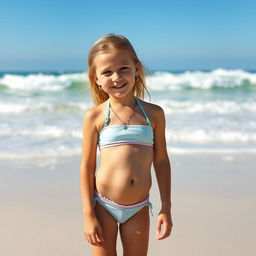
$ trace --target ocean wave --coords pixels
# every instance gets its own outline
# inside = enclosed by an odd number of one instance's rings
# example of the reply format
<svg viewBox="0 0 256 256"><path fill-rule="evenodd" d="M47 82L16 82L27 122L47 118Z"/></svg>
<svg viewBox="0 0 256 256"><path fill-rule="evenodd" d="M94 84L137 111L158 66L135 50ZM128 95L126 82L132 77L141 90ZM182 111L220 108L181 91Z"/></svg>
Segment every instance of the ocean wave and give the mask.
<svg viewBox="0 0 256 256"><path fill-rule="evenodd" d="M23 160L33 158L33 161L40 161L40 159L51 158L64 157L68 157L77 156L81 155L81 149L78 147L74 149L75 148L70 148L64 145L61 145L57 148L51 149L47 149L41 150L43 149L37 150L32 150L34 151L28 150L19 151L13 152L0 152L0 159L6 160L10 159L14 159ZM44 162L40 163L44 165ZM50 165L53 162L49 162ZM38 162L33 162L36 163Z"/></svg>
<svg viewBox="0 0 256 256"><path fill-rule="evenodd" d="M206 148L202 147L196 148L190 148L182 147L184 148L176 147L167 147L168 152L169 152L172 154L199 154L197 153L204 154L221 154L222 157L224 153L225 154L239 154L244 153L249 154L255 154L256 152L256 148L233 148L227 147L223 148L217 147L219 148ZM227 161L229 161L233 160L233 156L224 156L223 159Z"/></svg>
<svg viewBox="0 0 256 256"><path fill-rule="evenodd" d="M19 75L11 74L5 74L0 80L0 84L3 90L7 88L12 90L35 91L57 91L65 89L75 90L84 87L86 82L88 81L86 73L80 73L66 74L56 75L44 74L38 73L40 74Z"/></svg>
<svg viewBox="0 0 256 256"><path fill-rule="evenodd" d="M188 127L183 129L182 128L176 129L167 128L166 133L166 137L167 143L171 145L174 142L182 142L199 144L204 143L214 143L218 142L225 143L245 143L256 142L256 133L248 131L238 130L231 127L225 130L218 129L219 127L210 130L201 128L190 128ZM77 129L73 128L63 128L55 126L48 126L44 125L31 129L17 130L10 128L6 127L0 130L0 136L7 138L8 137L27 137L27 139L40 138L44 138L47 140L50 138L63 139L61 138L78 139L82 139L82 128Z"/></svg>
<svg viewBox="0 0 256 256"><path fill-rule="evenodd" d="M256 73L252 73L244 70L233 70L218 69L207 72L199 71L186 71L181 73L165 72L156 72L146 76L146 82L151 90L155 91L174 90L200 89L204 90L217 89L215 88L222 89L220 88L228 89L244 87L256 87ZM44 74L40 73L36 74L21 75L15 74L4 74L2 78L0 78L0 90L4 90L8 89L12 90L35 91L48 91L71 90L77 90L85 87L88 82L88 78L86 72L81 73L61 74Z"/></svg>
<svg viewBox="0 0 256 256"><path fill-rule="evenodd" d="M13 103L15 102L0 103L0 113L4 114L8 114L29 113L36 113L57 112L63 112L67 113L72 112L85 112L88 107L88 105L84 103L71 102L61 103L52 103L40 102L34 103L36 102L28 100L21 103L22 102Z"/></svg>
<svg viewBox="0 0 256 256"><path fill-rule="evenodd" d="M256 102L251 100L244 102L233 101L221 100L202 102L204 101L192 101L190 100L186 101L164 100L159 100L158 103L164 110L166 114L185 113L214 113L226 115L230 114L241 113L256 113Z"/></svg>
<svg viewBox="0 0 256 256"><path fill-rule="evenodd" d="M81 152L80 148L75 149L71 149L63 147L59 149L49 150L34 152L29 151L23 152L10 152L6 153L4 152L0 152L0 159L5 160L19 160L24 161L22 160L29 161L30 166L31 165L45 166L49 165L53 166L57 163L55 159L65 157L63 158L81 156ZM256 148L228 148L230 147L224 148L203 148L205 147L197 148L190 148L182 147L184 148L174 147L168 147L167 149L170 154L179 154L177 155L184 154L219 154L222 156L226 154L239 154L243 153L256 154ZM225 160L232 159L232 156L225 156L224 158ZM33 161L30 160L33 159Z"/></svg>
<svg viewBox="0 0 256 256"><path fill-rule="evenodd" d="M255 143L256 141L256 133L251 133L243 131L228 130L227 131L223 130L212 130L208 131L201 129L180 129L175 131L175 130L168 129L166 137L167 143L170 144L173 142L181 142L198 144L213 143L219 142L224 143Z"/></svg>
<svg viewBox="0 0 256 256"><path fill-rule="evenodd" d="M62 138L66 137L73 138L77 138L81 139L82 137L82 129L78 130L71 130L54 126L42 126L36 128L32 130L27 129L25 130L12 130L11 128L7 129L8 128L0 130L0 136L5 137L11 137L20 136L34 138L44 137L47 138Z"/></svg>
<svg viewBox="0 0 256 256"><path fill-rule="evenodd" d="M222 115L234 114L249 113L256 113L256 102L251 100L243 102L221 100L202 102L204 101L192 101L190 100L186 101L164 100L159 100L157 103L163 108L166 114L176 114L183 113L187 114L202 113L214 113ZM0 113L5 114L32 113L44 113L48 112L57 113L84 113L91 105L88 103L76 102L72 101L60 103L56 102L51 103L42 101L43 102L35 102L35 99L28 99L21 102L4 102L0 103Z"/></svg>
<svg viewBox="0 0 256 256"><path fill-rule="evenodd" d="M171 90L194 89L199 89L206 90L220 88L225 88L227 89L243 87L256 87L256 73L252 73L242 70L233 70L217 69L209 72L195 71L185 71L187 72L177 74L168 72L155 72L154 74L147 77L146 81L149 86L151 90L156 91Z"/></svg>
<svg viewBox="0 0 256 256"><path fill-rule="evenodd" d="M54 159L61 157L68 157L81 156L81 147L79 146L71 147L67 145L62 144L58 146L53 148L50 147L46 148L40 148L31 150L27 149L19 150L13 150L10 152L6 152L0 151L0 159L5 160L28 160L33 159L33 164L38 164L42 165L55 164ZM224 155L222 154L236 153L234 154L249 153L256 154L256 147L248 147L244 146L232 147L223 145L219 146L215 145L211 147L207 146L201 145L197 147L185 146L187 145L179 146L175 145L175 146L168 144L167 147L168 152L172 154L193 154L197 153L204 154L219 154ZM99 151L96 152L99 154Z"/></svg>
<svg viewBox="0 0 256 256"><path fill-rule="evenodd" d="M0 136L1 141L8 141L8 143L3 142L3 147L0 147L0 159L21 159L53 157L65 157L81 155L82 131L81 127L72 127L64 128L52 125L43 125L40 126L21 129L11 126L9 127L5 126L1 127ZM205 153L238 152L256 153L256 133L252 132L233 129L220 130L217 126L216 128L211 130L198 128L174 129L168 128L166 131L166 138L168 151L172 153Z"/></svg>

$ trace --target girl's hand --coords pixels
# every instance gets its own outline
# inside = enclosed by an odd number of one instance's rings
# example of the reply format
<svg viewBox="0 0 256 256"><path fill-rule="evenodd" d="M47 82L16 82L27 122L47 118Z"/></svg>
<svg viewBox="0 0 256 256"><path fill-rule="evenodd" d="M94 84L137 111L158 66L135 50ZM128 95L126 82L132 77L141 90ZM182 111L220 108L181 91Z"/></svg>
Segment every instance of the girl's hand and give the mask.
<svg viewBox="0 0 256 256"><path fill-rule="evenodd" d="M87 217L84 223L84 230L85 238L90 244L98 246L101 246L104 241L103 239L103 235L102 228L97 218L95 217Z"/></svg>
<svg viewBox="0 0 256 256"><path fill-rule="evenodd" d="M164 239L169 236L171 232L173 224L172 221L170 210L161 210L158 216L157 222L156 235L156 239L160 240Z"/></svg>

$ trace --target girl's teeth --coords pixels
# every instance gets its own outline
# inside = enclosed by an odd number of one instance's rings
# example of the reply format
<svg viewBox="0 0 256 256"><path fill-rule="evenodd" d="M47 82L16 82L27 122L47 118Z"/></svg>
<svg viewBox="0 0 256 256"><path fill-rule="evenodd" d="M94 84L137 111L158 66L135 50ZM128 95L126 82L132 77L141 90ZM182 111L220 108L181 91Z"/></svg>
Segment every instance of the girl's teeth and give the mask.
<svg viewBox="0 0 256 256"><path fill-rule="evenodd" d="M124 84L120 86L114 86L114 88L120 88L124 86L126 84Z"/></svg>

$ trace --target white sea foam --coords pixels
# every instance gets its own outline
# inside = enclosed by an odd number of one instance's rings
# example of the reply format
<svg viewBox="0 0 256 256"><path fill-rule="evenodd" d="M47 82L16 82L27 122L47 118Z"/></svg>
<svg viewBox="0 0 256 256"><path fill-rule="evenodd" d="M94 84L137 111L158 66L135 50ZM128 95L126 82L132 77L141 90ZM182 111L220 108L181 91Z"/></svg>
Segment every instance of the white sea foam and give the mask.
<svg viewBox="0 0 256 256"><path fill-rule="evenodd" d="M206 101L208 102L198 101L193 101L189 100L185 101L165 100L159 100L157 103L164 109L165 113L204 113L202 112L209 113L227 114L242 113L255 113L256 111L256 102L251 100L244 102L230 101L224 100Z"/></svg>
<svg viewBox="0 0 256 256"><path fill-rule="evenodd" d="M232 143L245 143L256 142L256 133L247 131L231 130L219 130L217 126L216 129L209 130L201 128L186 128L175 129L167 128L166 131L166 140L170 145L174 142L181 142L201 144L204 143L219 143L217 142L227 143L231 142ZM40 138L69 138L69 139L73 138L82 139L82 131L81 127L77 129L73 128L63 128L55 126L48 126L44 125L46 126L37 127L30 129L17 130L6 126L5 128L1 127L0 136L6 137L10 136L15 137L22 136L32 139L33 137Z"/></svg>
<svg viewBox="0 0 256 256"><path fill-rule="evenodd" d="M251 133L243 131L228 130L212 130L208 131L203 129L197 128L199 129L195 129L183 128L185 129L173 130L169 129L168 128L166 137L167 141L170 145L174 142L180 142L200 144L209 143L215 143L215 144L219 142L226 143L255 143L256 141L256 133Z"/></svg>
<svg viewBox="0 0 256 256"><path fill-rule="evenodd" d="M226 115L230 114L249 113L256 113L256 102L251 100L242 102L220 100L210 101L205 102L201 101L193 101L189 100L185 101L167 100L159 100L157 103L163 108L166 114L183 113L214 113ZM0 113L7 114L27 113L44 112L83 112L91 106L85 103L79 102L73 102L71 101L64 103L53 102L53 103L42 101L37 102L31 99L27 99L23 101L0 103Z"/></svg>
<svg viewBox="0 0 256 256"><path fill-rule="evenodd" d="M244 86L246 81L252 86L256 86L256 73L252 73L242 70L233 70L217 69L209 72L195 71L187 71L182 73L162 72L156 72L146 77L146 82L153 91L178 90L190 88L207 90L215 87L222 88L232 88ZM37 90L38 91L56 91L65 89L75 82L84 82L88 81L88 77L86 73L79 73L55 75L40 74L21 75L5 74L0 80L0 84L7 86L9 89L31 91Z"/></svg>
<svg viewBox="0 0 256 256"><path fill-rule="evenodd" d="M0 159L27 159L32 158L36 160L39 159L53 157L53 158L60 157L68 157L81 155L81 150L78 146L75 150L75 148L69 148L64 145L62 145L57 148L51 149L36 150L30 151L32 150L26 150L14 152L0 152Z"/></svg>
<svg viewBox="0 0 256 256"><path fill-rule="evenodd" d="M59 103L56 102L52 103L42 101L40 102L35 102L35 100L28 99L21 102L12 102L0 103L0 113L7 114L27 113L44 112L69 112L80 111L84 112L88 107L88 105L84 103L75 102Z"/></svg>
<svg viewBox="0 0 256 256"><path fill-rule="evenodd" d="M26 76L22 75L18 75L8 74L4 75L0 80L0 84L4 85L11 89L17 90L34 91L32 90L43 91L56 91L65 89L70 86L73 82L83 82L88 81L86 73L63 74L59 75L49 75L38 73L40 74L31 74Z"/></svg>
<svg viewBox="0 0 256 256"><path fill-rule="evenodd" d="M5 137L9 136L11 137L20 136L24 136L32 138L35 137L40 138L38 137L57 138L62 138L67 137L72 138L70 137L77 138L82 138L82 131L80 130L73 130L65 128L62 128L54 126L44 126L40 127L37 127L30 130L26 129L27 130L19 130L13 129L10 127L5 127L5 129L1 128L0 132L0 136L5 136Z"/></svg>
<svg viewBox="0 0 256 256"><path fill-rule="evenodd" d="M45 165L54 164L54 158L64 157L81 156L81 148L79 147L73 148L69 148L63 144L58 147L53 149L48 148L43 150L32 150L34 151L29 150L6 152L0 152L0 159L7 160L15 159L22 160L29 160L32 158L34 164ZM222 157L224 153L225 154L236 154L247 153L256 154L256 148L238 148L240 147L234 148L235 147L209 148L201 147L195 148L191 148L171 146L170 145L166 148L170 154L199 154L197 153L204 154L221 154ZM230 160L229 158L225 160Z"/></svg>
<svg viewBox="0 0 256 256"><path fill-rule="evenodd" d="M252 154L256 154L256 148L236 148L232 147L220 148L203 148L205 147L197 148L190 148L182 147L184 148L174 147L168 147L167 149L170 154L212 154L220 154L222 157L224 153L225 154L239 154L244 153L248 154L248 153Z"/></svg>
<svg viewBox="0 0 256 256"><path fill-rule="evenodd" d="M252 73L242 70L231 70L217 69L210 72L194 71L187 71L183 73L176 74L168 72L157 72L147 77L146 80L147 83L152 90L160 91L169 90L179 90L188 88L199 89L205 89L203 90L211 89L215 87L224 88L230 88L241 87L246 80L252 85L256 86L256 74Z"/></svg>

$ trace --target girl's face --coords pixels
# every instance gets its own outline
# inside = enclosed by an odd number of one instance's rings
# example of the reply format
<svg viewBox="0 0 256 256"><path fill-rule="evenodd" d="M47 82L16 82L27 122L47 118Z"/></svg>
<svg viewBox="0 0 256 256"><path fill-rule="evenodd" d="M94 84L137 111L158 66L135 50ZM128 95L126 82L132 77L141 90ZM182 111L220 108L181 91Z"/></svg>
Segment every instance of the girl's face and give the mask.
<svg viewBox="0 0 256 256"><path fill-rule="evenodd" d="M138 74L138 69L131 58L128 51L122 50L117 50L115 49L108 52L99 54L94 58L95 72L95 81L99 86L100 84L102 88L109 96L118 97L123 97L128 95L133 94L133 89L135 82L135 78Z"/></svg>

